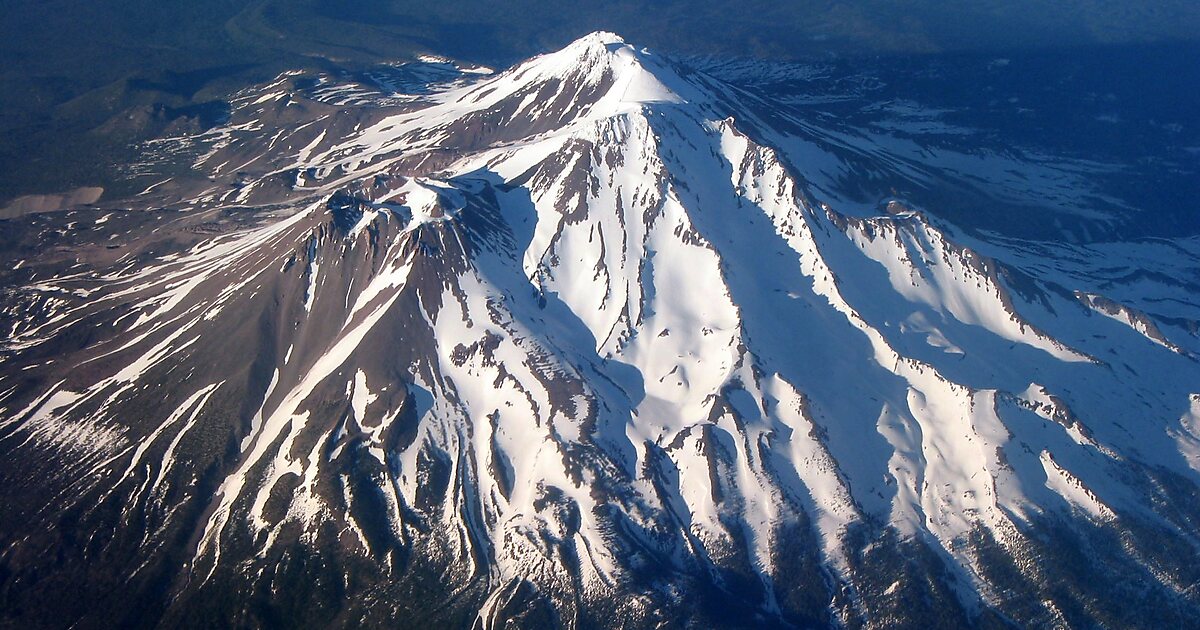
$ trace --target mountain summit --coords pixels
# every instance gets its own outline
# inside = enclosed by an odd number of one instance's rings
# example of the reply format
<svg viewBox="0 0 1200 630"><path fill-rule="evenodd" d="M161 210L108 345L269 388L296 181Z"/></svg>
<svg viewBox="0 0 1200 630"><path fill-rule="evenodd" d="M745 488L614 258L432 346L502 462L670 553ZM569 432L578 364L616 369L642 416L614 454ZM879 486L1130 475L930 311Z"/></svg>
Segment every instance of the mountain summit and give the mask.
<svg viewBox="0 0 1200 630"><path fill-rule="evenodd" d="M9 334L0 363L0 610L6 623L95 626L304 625L505 626L941 627L1033 625L1177 626L1200 617L1197 580L1200 462L1200 342L1193 322L1154 317L1061 278L1054 282L980 253L920 208L888 198L873 215L839 209L805 178L818 167L786 149L798 115L603 32L501 72L460 80L408 99L397 95L330 104L340 87L310 98L295 75L238 95L229 125L200 139L176 139L208 178L165 184L68 237L51 225L36 234L47 253L16 266L4 298Z"/></svg>

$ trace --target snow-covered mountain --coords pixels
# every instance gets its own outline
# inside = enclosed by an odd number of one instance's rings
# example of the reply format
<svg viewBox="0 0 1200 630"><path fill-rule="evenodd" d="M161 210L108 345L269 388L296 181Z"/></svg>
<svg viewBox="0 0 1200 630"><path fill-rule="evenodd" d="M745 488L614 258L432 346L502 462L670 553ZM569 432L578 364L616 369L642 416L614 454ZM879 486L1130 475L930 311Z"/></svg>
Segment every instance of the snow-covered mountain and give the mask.
<svg viewBox="0 0 1200 630"><path fill-rule="evenodd" d="M0 390L0 616L7 625L96 626L704 627L1185 626L1200 620L1200 303L1200 243L1195 238L1072 246L982 238L895 197L870 210L838 207L828 163L794 148L822 133L794 109L598 32L497 74L436 60L438 81L408 92L288 75L237 96L229 124L199 136L161 139L153 147L200 174L177 173L117 210L82 210L15 221L6 260Z"/></svg>

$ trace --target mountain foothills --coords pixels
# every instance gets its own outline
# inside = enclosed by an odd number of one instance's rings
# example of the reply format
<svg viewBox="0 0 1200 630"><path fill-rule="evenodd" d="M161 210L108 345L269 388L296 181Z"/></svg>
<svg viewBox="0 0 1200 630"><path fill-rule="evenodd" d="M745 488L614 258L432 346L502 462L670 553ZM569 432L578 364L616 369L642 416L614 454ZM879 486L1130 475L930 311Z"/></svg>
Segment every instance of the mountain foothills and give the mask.
<svg viewBox="0 0 1200 630"><path fill-rule="evenodd" d="M875 205L850 202L837 163L907 174L931 187L977 168L1018 194L1066 197L1078 188L1012 156L909 155L807 118L801 110L599 32L499 73L436 59L360 84L297 71L236 95L226 124L149 143L143 168L164 178L123 205L33 215L5 224L0 399L0 622L7 627L511 627L1185 627L1200 619L1200 239L1120 239L1121 213L1042 217L1044 224L1074 234L1088 221L1113 227L1106 239L1024 240L938 218L953 215L895 196Z"/></svg>

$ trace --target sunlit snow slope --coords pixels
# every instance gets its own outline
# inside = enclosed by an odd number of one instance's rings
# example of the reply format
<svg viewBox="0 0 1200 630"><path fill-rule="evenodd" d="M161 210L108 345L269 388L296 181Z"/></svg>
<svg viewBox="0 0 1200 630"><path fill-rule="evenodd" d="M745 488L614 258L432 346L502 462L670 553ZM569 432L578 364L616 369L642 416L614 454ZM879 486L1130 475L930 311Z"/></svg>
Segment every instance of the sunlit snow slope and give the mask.
<svg viewBox="0 0 1200 630"><path fill-rule="evenodd" d="M901 199L884 200L876 217L842 212L810 187L803 158L789 153L795 113L600 32L502 72L449 83L405 99L322 89L304 96L287 76L239 97L231 124L202 138L164 139L212 180L165 182L120 211L80 213L27 228L39 251L11 262L0 375L0 617L8 623L192 626L227 618L235 625L668 626L1185 626L1200 620L1200 371L1194 277L1163 280L1163 271L1109 283L1011 244L989 244L991 255ZM1160 246L1179 269L1200 267L1200 243L1161 241L1112 251L1145 252ZM1167 294L1157 315L1122 302L1141 282Z"/></svg>

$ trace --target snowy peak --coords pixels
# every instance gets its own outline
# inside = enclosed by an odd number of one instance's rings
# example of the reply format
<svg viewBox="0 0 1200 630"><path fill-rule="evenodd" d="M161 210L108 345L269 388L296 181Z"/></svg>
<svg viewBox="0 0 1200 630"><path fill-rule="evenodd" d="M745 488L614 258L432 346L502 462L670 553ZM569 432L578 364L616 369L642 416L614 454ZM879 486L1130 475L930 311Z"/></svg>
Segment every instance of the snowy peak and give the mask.
<svg viewBox="0 0 1200 630"><path fill-rule="evenodd" d="M580 45L587 46L591 46L598 45L607 47L614 46L624 46L628 45L625 39L618 34L608 31L595 31L577 39L567 47Z"/></svg>
<svg viewBox="0 0 1200 630"><path fill-rule="evenodd" d="M982 618L1055 626L1065 612L1119 601L1094 575L1136 574L1154 610L1200 613L1186 587L1200 558L1179 550L1178 566L1159 549L1193 550L1200 454L1195 335L1077 287L1042 283L960 244L928 216L895 199L884 214L856 218L810 189L804 177L816 167L788 149L783 134L738 101L737 93L607 33L596 33L508 70L396 108L322 109L311 120L239 118L198 168L271 163L270 171L182 198L167 211L140 199L138 210L44 238L48 252L73 239L83 257L32 265L0 313L24 313L0 351L0 503L32 506L36 519L0 560L0 587L28 608L26 582L50 569L92 575L96 561L123 579L143 572L173 579L168 602L159 579L145 591L170 616L201 609L258 610L260 594L335 585L368 608L335 611L326 619L414 620L436 626L544 625L529 610L587 627L626 618L654 626L880 627L930 618L910 606L924 602L956 628ZM1079 536L1099 557L1095 565L1059 553ZM1042 570L1054 563L1073 580L1060 584ZM1118 619L1110 609L1063 622Z"/></svg>
<svg viewBox="0 0 1200 630"><path fill-rule="evenodd" d="M489 150L508 155L514 148L540 142L544 152L573 137L595 138L599 129L617 130L619 136L625 127L645 128L651 112L677 112L694 121L711 119L720 102L707 79L651 52L640 50L609 33L593 33L555 51L531 59L497 75L437 95L428 107L385 117L371 125L340 138L319 137L301 153L295 166L315 175L298 181L304 189L319 190L382 172L401 176L427 175L431 163L457 173L473 170L498 170L540 154L535 150L523 151L520 159L510 160Z"/></svg>
<svg viewBox="0 0 1200 630"><path fill-rule="evenodd" d="M516 69L537 66L548 69L552 67L568 72L576 68L608 64L618 57L637 53L636 48L619 36L611 32L597 31L578 38L560 49L536 56L516 66Z"/></svg>
<svg viewBox="0 0 1200 630"><path fill-rule="evenodd" d="M670 63L651 52L637 48L612 33L599 32L582 37L558 51L541 55L521 64L478 87L478 93L492 93L507 97L522 96L543 107L532 112L540 115L609 116L650 104L683 103L699 95L697 88L682 77Z"/></svg>
<svg viewBox="0 0 1200 630"><path fill-rule="evenodd" d="M637 48L612 33L598 32L580 38L558 51L542 55L516 67L512 72L514 79L531 81L560 80L566 83L576 82L596 86L608 83L619 90L617 97L628 103L645 102L681 102L681 96L672 93L668 83L678 90L685 81L662 58L646 50Z"/></svg>

